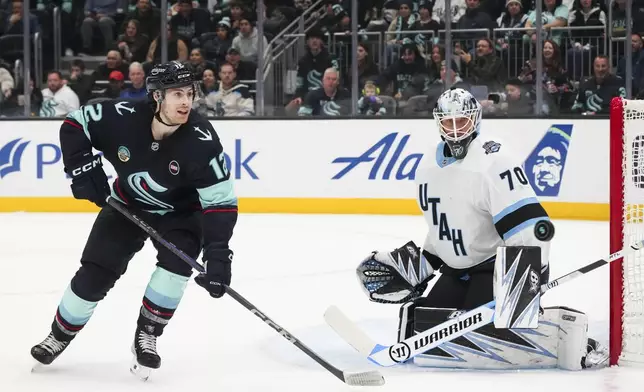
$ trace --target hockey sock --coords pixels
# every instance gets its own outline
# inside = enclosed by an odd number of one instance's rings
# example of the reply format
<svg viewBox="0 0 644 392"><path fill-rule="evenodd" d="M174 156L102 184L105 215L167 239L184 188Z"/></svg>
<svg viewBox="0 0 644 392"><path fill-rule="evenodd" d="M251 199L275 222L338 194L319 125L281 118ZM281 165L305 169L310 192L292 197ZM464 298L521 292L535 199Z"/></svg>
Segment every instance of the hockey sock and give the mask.
<svg viewBox="0 0 644 392"><path fill-rule="evenodd" d="M147 333L157 336L161 335L165 326L173 315L180 302L190 278L172 273L158 266L152 275L143 298L141 310L138 322L138 326L145 329Z"/></svg>
<svg viewBox="0 0 644 392"><path fill-rule="evenodd" d="M93 302L84 300L74 293L69 285L66 290L57 309L56 315L52 325L52 331L57 339L64 341L69 341L84 327L91 317L98 302Z"/></svg>

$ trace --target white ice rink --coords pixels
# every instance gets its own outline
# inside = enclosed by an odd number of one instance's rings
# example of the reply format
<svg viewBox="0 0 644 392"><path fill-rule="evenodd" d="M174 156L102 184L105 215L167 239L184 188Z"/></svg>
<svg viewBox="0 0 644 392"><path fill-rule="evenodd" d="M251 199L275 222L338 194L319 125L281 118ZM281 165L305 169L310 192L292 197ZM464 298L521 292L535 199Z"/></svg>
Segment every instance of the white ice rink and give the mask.
<svg viewBox="0 0 644 392"><path fill-rule="evenodd" d="M228 296L215 301L191 280L179 309L158 343L163 366L144 384L129 373L130 350L140 303L149 277L155 267L155 251L149 243L131 262L127 272L95 310L93 318L60 358L38 373L31 373L30 347L46 336L60 298L79 265L78 261L95 215L91 214L0 214L0 392L99 392L159 391L186 392L290 391L325 392L364 389L345 386ZM372 250L391 250L411 239L422 245L426 227L422 217L327 215L241 215L231 245L235 252L232 286L270 317L338 367L351 370L376 369L340 339L323 323L322 314L331 303L340 306L375 338L384 343L394 343L398 306L370 303L357 284L353 268ZM403 366L383 369L387 384L373 391L538 391L593 392L643 391L644 370L617 368L572 372L554 370L489 372L430 370ZM552 279L608 254L608 223L557 221L550 259ZM589 313L590 334L606 344L608 337L608 268L604 268L550 291L543 299L545 305L566 305Z"/></svg>

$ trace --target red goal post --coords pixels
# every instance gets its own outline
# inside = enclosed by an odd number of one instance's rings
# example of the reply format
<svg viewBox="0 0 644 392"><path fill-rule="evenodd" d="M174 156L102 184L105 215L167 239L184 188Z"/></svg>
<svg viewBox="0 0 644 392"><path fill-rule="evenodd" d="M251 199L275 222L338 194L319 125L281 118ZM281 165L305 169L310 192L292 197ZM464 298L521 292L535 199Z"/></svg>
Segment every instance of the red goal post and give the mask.
<svg viewBox="0 0 644 392"><path fill-rule="evenodd" d="M623 246L644 238L644 100L627 100L620 98L615 98L611 102L610 113L610 253L619 251ZM644 366L644 252L638 252L610 265L610 365Z"/></svg>

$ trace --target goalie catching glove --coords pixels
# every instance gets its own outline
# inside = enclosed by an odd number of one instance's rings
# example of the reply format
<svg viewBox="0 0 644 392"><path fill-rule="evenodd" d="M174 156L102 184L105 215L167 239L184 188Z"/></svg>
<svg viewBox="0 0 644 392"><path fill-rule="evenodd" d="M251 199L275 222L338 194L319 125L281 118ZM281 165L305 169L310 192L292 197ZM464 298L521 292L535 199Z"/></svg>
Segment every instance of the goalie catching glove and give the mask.
<svg viewBox="0 0 644 392"><path fill-rule="evenodd" d="M374 251L360 263L356 270L357 276L361 286L372 302L395 304L402 303L421 296L427 287L428 283L434 275L434 269L412 240L401 247L389 252L380 252Z"/></svg>

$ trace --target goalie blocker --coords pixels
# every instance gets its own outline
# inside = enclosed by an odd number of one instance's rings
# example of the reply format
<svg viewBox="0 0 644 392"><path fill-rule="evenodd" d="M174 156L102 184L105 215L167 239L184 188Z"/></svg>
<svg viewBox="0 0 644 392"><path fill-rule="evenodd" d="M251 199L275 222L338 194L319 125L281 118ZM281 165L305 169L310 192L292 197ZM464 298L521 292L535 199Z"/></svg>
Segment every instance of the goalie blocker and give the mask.
<svg viewBox="0 0 644 392"><path fill-rule="evenodd" d="M401 303L398 342L431 328L495 298L496 303L494 324L488 324L415 357L411 360L418 366L479 369L515 369L558 368L576 370L605 363L608 351L592 339L587 338L587 316L582 312L564 307L552 307L540 309L540 284L548 281L541 273L541 251L539 247L499 247L495 259L462 275L468 277L462 284L446 285L442 280L453 281L454 270L441 268L443 275L425 297L421 296L434 274L434 267L439 268L430 255L420 251L412 241L391 252L374 252L358 266L357 273L362 287L372 301L384 303ZM463 307L463 300L455 302L454 298L480 297L480 303L469 303ZM458 332L446 329L437 332L436 341Z"/></svg>

